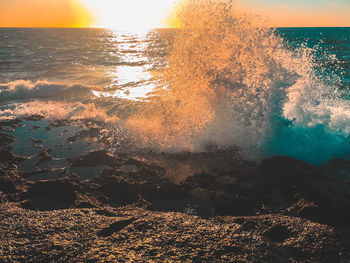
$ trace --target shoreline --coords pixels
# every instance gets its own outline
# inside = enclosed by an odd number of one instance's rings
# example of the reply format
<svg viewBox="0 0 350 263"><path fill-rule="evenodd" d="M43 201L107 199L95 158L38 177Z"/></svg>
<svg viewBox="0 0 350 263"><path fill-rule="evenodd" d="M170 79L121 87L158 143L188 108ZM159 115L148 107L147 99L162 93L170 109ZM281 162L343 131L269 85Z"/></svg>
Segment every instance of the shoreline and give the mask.
<svg viewBox="0 0 350 263"><path fill-rule="evenodd" d="M103 147L100 129L94 124L87 122L78 129L70 130L70 122L62 120L42 124L44 116L34 115L24 119L0 121L0 258L7 262L66 262L112 262L118 260L154 261L227 262L315 262L346 262L350 260L350 176L350 160L334 159L321 166L316 166L285 156L276 156L257 163L243 159L237 149L220 150L214 149L204 153L153 154L140 152L112 154ZM34 156L20 156L16 150L16 136L13 135L19 127L36 132L45 136L28 138L28 148L33 148ZM62 144L49 148L43 138L49 133L56 135L57 130Z"/></svg>

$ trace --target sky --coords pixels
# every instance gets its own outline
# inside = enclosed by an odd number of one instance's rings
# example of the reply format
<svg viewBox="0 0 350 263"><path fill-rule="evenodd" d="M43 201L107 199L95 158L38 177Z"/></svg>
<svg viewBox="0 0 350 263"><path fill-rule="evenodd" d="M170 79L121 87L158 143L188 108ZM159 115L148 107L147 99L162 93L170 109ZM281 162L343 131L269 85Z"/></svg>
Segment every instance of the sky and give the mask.
<svg viewBox="0 0 350 263"><path fill-rule="evenodd" d="M283 27L300 27L307 26L314 27L343 26L350 26L350 0L245 0L241 5L245 10L267 17L271 25Z"/></svg>
<svg viewBox="0 0 350 263"><path fill-rule="evenodd" d="M174 5L175 0L0 0L0 27L112 27L117 28L166 27L165 18ZM350 0L242 0L238 0L240 7L246 12L260 15L268 19L269 23L273 26L289 27L310 26L350 26Z"/></svg>

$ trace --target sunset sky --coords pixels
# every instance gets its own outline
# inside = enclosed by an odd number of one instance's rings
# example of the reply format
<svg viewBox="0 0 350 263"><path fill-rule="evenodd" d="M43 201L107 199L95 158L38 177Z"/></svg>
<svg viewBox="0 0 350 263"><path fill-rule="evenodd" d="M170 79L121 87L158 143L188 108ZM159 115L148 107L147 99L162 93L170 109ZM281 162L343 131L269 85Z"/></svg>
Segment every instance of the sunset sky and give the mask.
<svg viewBox="0 0 350 263"><path fill-rule="evenodd" d="M166 27L165 18L174 5L177 0L66 0L0 0L0 27L96 27L135 28L143 26L146 27ZM261 15L268 18L272 26L294 27L301 26L350 26L350 0L244 0L240 0L238 5L245 11Z"/></svg>

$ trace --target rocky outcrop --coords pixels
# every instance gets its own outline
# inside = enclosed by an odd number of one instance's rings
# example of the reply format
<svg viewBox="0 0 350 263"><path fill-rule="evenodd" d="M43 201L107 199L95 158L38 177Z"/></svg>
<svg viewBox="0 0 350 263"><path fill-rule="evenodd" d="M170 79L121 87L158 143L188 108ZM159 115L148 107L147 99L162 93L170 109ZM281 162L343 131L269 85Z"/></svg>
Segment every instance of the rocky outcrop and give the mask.
<svg viewBox="0 0 350 263"><path fill-rule="evenodd" d="M0 257L3 263L14 262L122 262L126 261L143 262L298 262L350 262L349 242L349 230L337 231L334 227L323 225L306 220L279 214L244 217L216 217L209 219L203 219L195 216L182 213L152 212L136 206L127 206L117 209L109 209L113 217L103 214L100 209L73 209L42 212L22 209L10 204L0 206Z"/></svg>
<svg viewBox="0 0 350 263"><path fill-rule="evenodd" d="M87 167L100 166L107 165L112 166L116 163L116 159L112 156L105 150L100 150L102 151L97 151L91 152L87 154L81 155L74 158L69 159L71 166L76 167Z"/></svg>

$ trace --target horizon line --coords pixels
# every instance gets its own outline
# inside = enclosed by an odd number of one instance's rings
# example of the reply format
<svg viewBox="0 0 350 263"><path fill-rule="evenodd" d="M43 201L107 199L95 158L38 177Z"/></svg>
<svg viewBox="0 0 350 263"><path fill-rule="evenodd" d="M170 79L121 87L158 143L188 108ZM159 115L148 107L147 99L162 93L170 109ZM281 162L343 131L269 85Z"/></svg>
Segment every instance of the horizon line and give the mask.
<svg viewBox="0 0 350 263"><path fill-rule="evenodd" d="M111 29L125 31L132 30L134 29L121 29L105 27L77 27L73 26L69 27L51 26L53 27L47 26L38 27L36 26L0 26L0 29L50 29ZM346 26L270 26L270 28L350 28L350 24ZM159 29L177 29L179 28L169 27L155 27L148 30Z"/></svg>

